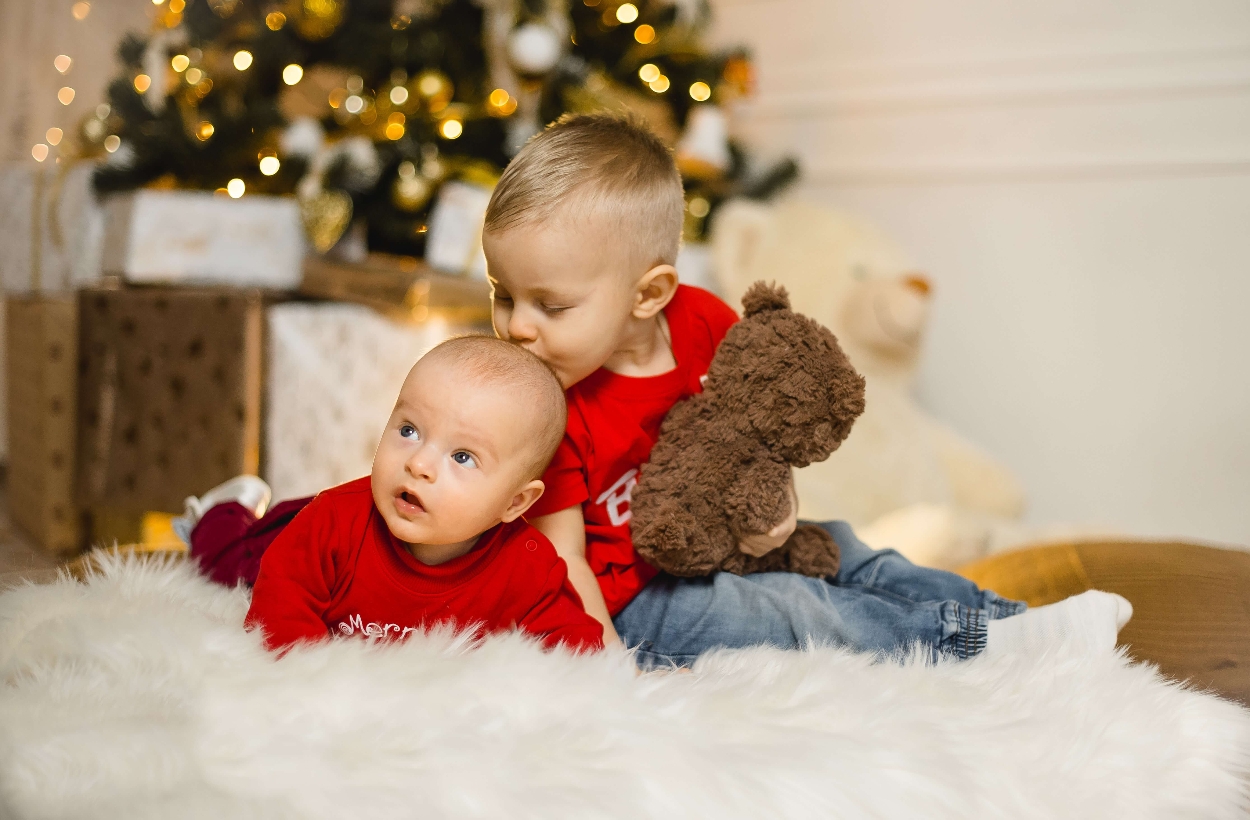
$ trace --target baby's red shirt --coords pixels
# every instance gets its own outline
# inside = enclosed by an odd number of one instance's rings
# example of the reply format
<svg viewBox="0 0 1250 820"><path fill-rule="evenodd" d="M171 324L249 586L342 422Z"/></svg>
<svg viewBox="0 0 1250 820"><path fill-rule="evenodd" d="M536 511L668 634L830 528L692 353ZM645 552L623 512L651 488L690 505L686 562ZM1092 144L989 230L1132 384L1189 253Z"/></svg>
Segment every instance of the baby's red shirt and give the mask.
<svg viewBox="0 0 1250 820"><path fill-rule="evenodd" d="M548 648L562 643L578 650L602 648L602 626L585 612L580 599L567 579L567 568L547 538L521 518L483 532L471 552L435 567L422 564L391 534L373 501L369 476L322 492L299 513L269 547L262 560L245 625L263 629L270 649L339 634L402 639L410 632L445 624L474 629L480 635L517 628L541 638Z"/></svg>
<svg viewBox="0 0 1250 820"><path fill-rule="evenodd" d="M739 319L733 310L713 294L698 288L680 285L665 311L677 368L658 376L638 378L619 375L601 368L567 390L568 422L565 436L543 478L547 489L529 512L532 517L551 514L578 504L582 505L586 534L586 558L600 585L609 613L614 616L659 572L640 557L633 546L629 528L631 492L641 467L658 437L662 420L675 403L700 391L715 350L730 327Z"/></svg>

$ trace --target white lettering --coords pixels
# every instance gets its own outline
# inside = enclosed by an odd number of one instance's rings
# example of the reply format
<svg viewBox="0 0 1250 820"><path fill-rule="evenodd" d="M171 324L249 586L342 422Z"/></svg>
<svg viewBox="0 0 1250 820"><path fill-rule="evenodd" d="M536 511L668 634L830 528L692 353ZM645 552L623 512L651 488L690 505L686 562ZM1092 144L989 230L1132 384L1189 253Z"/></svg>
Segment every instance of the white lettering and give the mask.
<svg viewBox="0 0 1250 820"><path fill-rule="evenodd" d="M339 621L338 628L343 635L349 636L359 631L364 631L362 620L359 614L349 616L346 622Z"/></svg>
<svg viewBox="0 0 1250 820"><path fill-rule="evenodd" d="M395 632L401 639L407 637L408 633L415 631L420 627L410 626L403 626L392 623L384 623L374 622L364 623L359 613L350 615L345 621L340 621L337 625L338 632L345 636L349 636L360 633L362 637L375 638L383 638Z"/></svg>
<svg viewBox="0 0 1250 820"><path fill-rule="evenodd" d="M632 516L629 506L633 487L637 484L638 469L631 469L623 475L606 491L598 497L596 503L605 505L612 526L619 526L629 521Z"/></svg>

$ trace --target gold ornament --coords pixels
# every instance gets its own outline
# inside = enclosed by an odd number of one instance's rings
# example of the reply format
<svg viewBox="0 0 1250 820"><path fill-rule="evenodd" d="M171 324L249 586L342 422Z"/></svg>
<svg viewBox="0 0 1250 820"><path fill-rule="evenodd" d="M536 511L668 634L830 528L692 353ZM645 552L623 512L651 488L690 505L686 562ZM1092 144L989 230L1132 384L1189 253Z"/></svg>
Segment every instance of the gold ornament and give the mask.
<svg viewBox="0 0 1250 820"><path fill-rule="evenodd" d="M737 56L727 60L724 66L722 76L724 80L738 96L748 96L753 93L755 85L755 76L752 64L745 57Z"/></svg>
<svg viewBox="0 0 1250 820"><path fill-rule="evenodd" d="M655 134L668 144L675 144L679 136L679 131L673 117L672 109L665 100L651 94L644 95L621 85L601 72L592 72L582 86L567 86L563 95L566 109L576 113L588 113L606 110L627 113L642 119ZM657 67L657 80L661 75Z"/></svg>
<svg viewBox="0 0 1250 820"><path fill-rule="evenodd" d="M302 198L300 202L301 215L306 233L315 250L319 253L326 253L337 243L351 224L353 209L351 197L344 192L337 190L323 190L313 196Z"/></svg>
<svg viewBox="0 0 1250 820"><path fill-rule="evenodd" d="M418 211L429 201L434 188L433 182L418 173L415 164L411 161L406 160L400 164L397 177L392 187L392 200L396 207L409 213Z"/></svg>
<svg viewBox="0 0 1250 820"><path fill-rule="evenodd" d="M81 153L89 157L98 156L104 153L104 144L108 134L108 110L106 106L100 106L105 116L100 116L101 110L97 110L84 116L78 123L78 140Z"/></svg>
<svg viewBox="0 0 1250 820"><path fill-rule="evenodd" d="M332 110L329 100L331 92L343 89L348 77L347 70L322 64L317 64L304 69L299 82L294 85L283 86L279 94L278 107L289 122L302 117L321 119L331 114Z"/></svg>
<svg viewBox="0 0 1250 820"><path fill-rule="evenodd" d="M415 80L415 90L420 97L427 102L428 109L433 113L437 113L447 107L454 95L454 87L450 79L443 73L433 70L427 70L418 75Z"/></svg>
<svg viewBox="0 0 1250 820"><path fill-rule="evenodd" d="M324 40L335 32L343 22L346 9L346 0L296 0L294 12L290 15L300 36L308 40L315 41Z"/></svg>
<svg viewBox="0 0 1250 820"><path fill-rule="evenodd" d="M239 0L208 0L208 4L211 10L219 17L224 19L230 17L239 5Z"/></svg>
<svg viewBox="0 0 1250 820"><path fill-rule="evenodd" d="M694 194L688 198L683 216L683 240L689 242L701 241L705 238L706 226L706 219L710 211L710 202L703 194Z"/></svg>

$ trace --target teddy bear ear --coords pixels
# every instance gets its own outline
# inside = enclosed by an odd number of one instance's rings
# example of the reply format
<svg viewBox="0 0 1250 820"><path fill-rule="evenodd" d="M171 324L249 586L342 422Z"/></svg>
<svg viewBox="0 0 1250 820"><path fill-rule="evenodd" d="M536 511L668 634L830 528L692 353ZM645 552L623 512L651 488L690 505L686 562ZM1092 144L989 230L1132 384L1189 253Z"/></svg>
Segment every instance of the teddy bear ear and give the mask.
<svg viewBox="0 0 1250 820"><path fill-rule="evenodd" d="M760 280L754 283L747 291L742 298L744 317L770 310L790 310L790 302L787 290L782 286Z"/></svg>

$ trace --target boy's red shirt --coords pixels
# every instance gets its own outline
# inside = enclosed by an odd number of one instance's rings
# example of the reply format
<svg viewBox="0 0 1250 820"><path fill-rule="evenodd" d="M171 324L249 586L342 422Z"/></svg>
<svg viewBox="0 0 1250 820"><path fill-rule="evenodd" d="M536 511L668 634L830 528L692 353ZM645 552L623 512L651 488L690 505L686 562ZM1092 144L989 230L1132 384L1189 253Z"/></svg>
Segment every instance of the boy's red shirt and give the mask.
<svg viewBox="0 0 1250 820"><path fill-rule="evenodd" d="M601 368L567 390L568 422L565 436L543 478L547 489L528 513L533 517L551 514L581 504L585 523L587 560L600 585L610 614L616 616L658 572L638 555L633 546L629 528L631 492L642 464L647 460L666 414L677 402L699 392L717 346L738 317L728 305L704 289L681 285L665 310L676 368L658 376L640 378L623 376Z"/></svg>
<svg viewBox="0 0 1250 820"><path fill-rule="evenodd" d="M517 628L541 638L547 647L562 643L576 649L602 648L602 626L584 611L581 600L567 579L567 568L548 539L521 518L485 531L471 551L446 563L430 567L416 560L390 532L374 504L368 476L322 492L299 513L269 547L262 560L245 624L263 629L270 649L338 634L402 638L410 632L445 624L476 629L478 635Z"/></svg>

